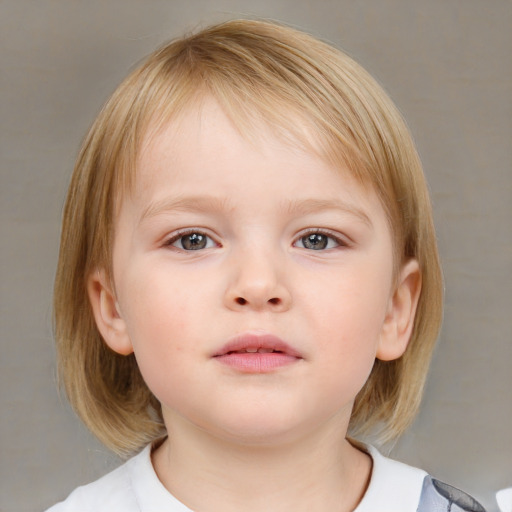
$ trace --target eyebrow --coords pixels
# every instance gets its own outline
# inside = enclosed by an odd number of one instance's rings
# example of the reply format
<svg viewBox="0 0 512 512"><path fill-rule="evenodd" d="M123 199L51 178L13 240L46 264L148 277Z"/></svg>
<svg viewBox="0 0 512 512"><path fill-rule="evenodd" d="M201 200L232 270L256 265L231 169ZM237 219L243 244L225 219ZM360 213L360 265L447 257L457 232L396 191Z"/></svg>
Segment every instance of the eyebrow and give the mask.
<svg viewBox="0 0 512 512"><path fill-rule="evenodd" d="M297 214L295 213L309 214L321 211L332 210L336 210L354 216L370 227L374 227L369 217L364 210L355 205L338 200L328 199L304 199L302 200L293 200L287 205L285 209L288 214Z"/></svg>
<svg viewBox="0 0 512 512"><path fill-rule="evenodd" d="M148 218L156 216L162 213L175 211L178 212L187 212L214 213L232 210L234 207L229 204L226 198L222 199L214 196L202 196L186 196L166 198L150 204L144 209L139 218L139 223ZM289 215L298 214L310 214L322 211L333 210L354 216L370 227L374 226L373 225L368 215L360 208L352 204L346 203L342 201L333 199L299 199L285 202L282 206L282 212Z"/></svg>
<svg viewBox="0 0 512 512"><path fill-rule="evenodd" d="M214 196L180 196L176 197L166 198L149 204L142 212L139 219L139 223L148 218L153 217L165 212L177 211L180 212L219 212L232 209L228 204L226 199L221 199Z"/></svg>

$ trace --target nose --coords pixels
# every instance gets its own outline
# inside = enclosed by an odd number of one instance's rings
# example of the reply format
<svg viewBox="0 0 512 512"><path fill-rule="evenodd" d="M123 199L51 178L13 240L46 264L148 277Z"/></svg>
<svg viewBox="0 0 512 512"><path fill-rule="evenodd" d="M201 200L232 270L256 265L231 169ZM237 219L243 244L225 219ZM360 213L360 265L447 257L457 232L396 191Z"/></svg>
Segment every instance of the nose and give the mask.
<svg viewBox="0 0 512 512"><path fill-rule="evenodd" d="M292 298L289 288L285 282L285 266L278 254L263 254L255 250L249 251L236 255L229 264L231 268L231 279L225 294L225 302L227 307L234 310L247 310L281 312L287 311L291 307Z"/></svg>

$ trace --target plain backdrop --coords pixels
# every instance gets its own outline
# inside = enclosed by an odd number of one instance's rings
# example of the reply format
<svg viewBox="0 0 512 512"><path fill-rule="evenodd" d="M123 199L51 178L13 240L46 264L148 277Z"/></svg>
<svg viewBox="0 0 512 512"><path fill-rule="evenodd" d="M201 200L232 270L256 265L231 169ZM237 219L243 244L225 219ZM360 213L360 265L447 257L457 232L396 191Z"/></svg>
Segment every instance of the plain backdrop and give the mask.
<svg viewBox="0 0 512 512"><path fill-rule="evenodd" d="M61 210L71 169L83 135L106 99L130 68L161 42L208 23L244 15L276 19L300 27L346 50L381 82L404 113L415 136L432 194L446 284L446 304L444 325L432 366L422 410L410 432L394 447L391 454L469 492L495 511L494 492L512 484L512 281L512 3L508 0L313 0L212 0L1 0L0 4L1 150L1 309L2 313L0 391L0 510L5 511L38 511L65 497L75 486L91 481L120 462L87 433L57 390L51 322L51 295L58 248Z"/></svg>

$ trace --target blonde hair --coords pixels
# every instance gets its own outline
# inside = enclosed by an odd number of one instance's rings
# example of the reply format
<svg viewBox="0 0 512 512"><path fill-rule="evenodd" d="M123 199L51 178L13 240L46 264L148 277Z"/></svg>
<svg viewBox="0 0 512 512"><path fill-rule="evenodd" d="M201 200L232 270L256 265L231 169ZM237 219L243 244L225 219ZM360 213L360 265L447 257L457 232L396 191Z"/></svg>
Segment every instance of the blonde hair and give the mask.
<svg viewBox="0 0 512 512"><path fill-rule="evenodd" d="M368 381L357 396L351 419L351 433L360 435L377 430L384 441L399 436L412 421L418 409L431 355L440 325L442 313L442 282L430 203L421 165L408 129L394 104L369 74L342 52L304 33L273 23L238 19L207 28L198 33L174 41L153 53L118 87L97 118L86 137L73 174L64 210L61 243L54 298L54 316L60 375L71 404L92 432L111 449L124 456L134 452L149 442L165 434L160 405L143 380L134 357L116 354L105 345L96 327L85 284L91 273L103 268L111 278L112 244L116 213L122 193L130 190L141 145L149 130L169 120L203 94L213 96L242 132L257 131L258 122L273 126L281 135L305 144L376 191L386 211L393 234L396 268L412 257L418 261L422 276L422 289L410 343L404 355L396 361L376 361ZM301 132L299 126L308 126L308 133ZM316 142L311 144L311 132Z"/></svg>

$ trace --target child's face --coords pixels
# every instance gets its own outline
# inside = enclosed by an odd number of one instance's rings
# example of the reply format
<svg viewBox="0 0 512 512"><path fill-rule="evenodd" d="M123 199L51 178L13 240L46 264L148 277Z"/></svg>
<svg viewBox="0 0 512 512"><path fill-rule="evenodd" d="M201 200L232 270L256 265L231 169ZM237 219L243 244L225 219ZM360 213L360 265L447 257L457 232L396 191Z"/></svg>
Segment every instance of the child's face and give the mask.
<svg viewBox="0 0 512 512"><path fill-rule="evenodd" d="M89 290L98 325L109 346L125 355L133 350L147 384L162 404L164 418L169 430L178 419L220 437L255 442L294 439L326 425L347 426L355 396L366 381L376 357L387 359L399 357L407 345L398 322L405 308L399 292L394 293L392 238L384 211L375 194L354 182L347 174L333 171L319 157L282 143L268 131L256 145L241 137L214 101L207 101L201 109L191 109L180 121L165 128L142 152L134 192L124 198L116 224L113 259L116 299L111 294L102 273L90 278Z"/></svg>

